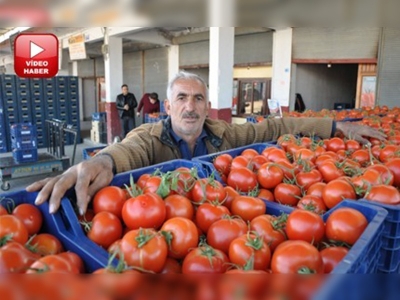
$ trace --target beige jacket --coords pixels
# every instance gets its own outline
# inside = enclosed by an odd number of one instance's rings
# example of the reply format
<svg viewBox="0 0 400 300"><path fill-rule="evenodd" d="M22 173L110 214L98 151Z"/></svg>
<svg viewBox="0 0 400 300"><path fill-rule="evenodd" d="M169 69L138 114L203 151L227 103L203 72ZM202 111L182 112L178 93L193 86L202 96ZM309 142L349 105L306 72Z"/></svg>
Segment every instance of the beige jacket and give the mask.
<svg viewBox="0 0 400 300"><path fill-rule="evenodd" d="M279 118L275 119L267 119L259 123L231 124L221 120L206 119L204 127L208 134L206 144L209 154L225 150L255 143L277 140L279 136L288 133L318 136L322 138L327 138L331 136L332 132L333 120L329 118ZM174 143L169 133L171 125L170 118L154 123L145 124L131 131L121 143L112 145L104 149L99 153L109 153L113 158L117 173L122 172L171 160L181 158L179 148Z"/></svg>

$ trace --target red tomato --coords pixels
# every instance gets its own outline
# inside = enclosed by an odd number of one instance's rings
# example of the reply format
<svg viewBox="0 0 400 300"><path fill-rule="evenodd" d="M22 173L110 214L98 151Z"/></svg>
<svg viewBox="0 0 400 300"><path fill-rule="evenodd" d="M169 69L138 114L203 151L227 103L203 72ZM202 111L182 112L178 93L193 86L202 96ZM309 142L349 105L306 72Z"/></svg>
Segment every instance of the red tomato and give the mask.
<svg viewBox="0 0 400 300"><path fill-rule="evenodd" d="M284 205L295 206L298 202L301 196L301 188L296 185L282 182L277 185L274 190L274 195L275 201L279 203Z"/></svg>
<svg viewBox="0 0 400 300"><path fill-rule="evenodd" d="M250 221L256 217L265 214L266 210L266 205L264 201L260 199L255 197L245 196L237 196L232 203L231 210L232 214L241 217L245 221Z"/></svg>
<svg viewBox="0 0 400 300"><path fill-rule="evenodd" d="M322 198L325 204L328 209L332 208L345 199L357 199L355 191L352 185L348 182L340 179L336 179L328 183L325 187L322 194Z"/></svg>
<svg viewBox="0 0 400 300"><path fill-rule="evenodd" d="M301 187L305 191L307 191L309 187L313 184L317 182L321 182L323 179L321 173L316 169L311 169L313 170L305 171L301 171L296 175L296 179L297 185Z"/></svg>
<svg viewBox="0 0 400 300"><path fill-rule="evenodd" d="M312 272L319 274L323 273L324 268L321 255L315 247L307 242L299 240L289 240L282 243L276 248L271 260L271 269L273 273L286 274L306 274Z"/></svg>
<svg viewBox="0 0 400 300"><path fill-rule="evenodd" d="M0 239L2 239L6 237L6 236L10 236L11 240L19 243L23 245L28 241L28 231L23 222L17 217L13 215L3 215L1 216L0 217Z"/></svg>
<svg viewBox="0 0 400 300"><path fill-rule="evenodd" d="M382 164L375 164L367 167L366 170L367 171L372 169L378 171L379 175L379 183L387 185L393 185L394 181L394 176L392 172L386 165Z"/></svg>
<svg viewBox="0 0 400 300"><path fill-rule="evenodd" d="M181 259L185 257L190 250L198 246L199 238L197 228L195 224L191 220L184 218L180 217L176 217L166 221L161 228L161 231L165 237L169 247L168 256L177 259Z"/></svg>
<svg viewBox="0 0 400 300"><path fill-rule="evenodd" d="M293 154L293 160L296 162L300 160L302 160L314 162L316 158L315 153L314 151L306 148L301 148L303 149L300 149Z"/></svg>
<svg viewBox="0 0 400 300"><path fill-rule="evenodd" d="M334 268L340 263L347 254L349 250L347 249L349 248L341 247L329 247L320 251L321 256L324 264L324 273L331 273Z"/></svg>
<svg viewBox="0 0 400 300"><path fill-rule="evenodd" d="M252 158L250 163L252 167L250 168L256 172L257 172L261 165L268 162L267 158L265 156L261 155L257 155Z"/></svg>
<svg viewBox="0 0 400 300"><path fill-rule="evenodd" d="M148 177L144 184L143 191L143 193L157 193L158 190L162 181L162 178L159 176L151 175L153 176ZM165 196L167 195L163 195L162 197Z"/></svg>
<svg viewBox="0 0 400 300"><path fill-rule="evenodd" d="M247 232L247 225L242 219L226 218L217 221L212 224L209 228L207 234L207 240L208 244L214 248L222 251L226 254L228 254L231 241Z"/></svg>
<svg viewBox="0 0 400 300"><path fill-rule="evenodd" d="M103 211L95 215L92 221L91 227L87 233L88 238L93 241L97 244L106 249L113 243L117 240L121 238L123 229L120 219L112 213Z"/></svg>
<svg viewBox="0 0 400 300"><path fill-rule="evenodd" d="M399 153L399 146L397 145L389 145L391 144L387 145L382 149L381 150L379 156L379 160L384 163L388 162L388 161L397 157L396 153Z"/></svg>
<svg viewBox="0 0 400 300"><path fill-rule="evenodd" d="M269 267L271 256L271 252L268 246L264 241L262 237L252 234L246 234L237 238L232 241L229 247L229 258L230 262L236 265L243 267L247 264L250 259L254 260L253 266L254 270L265 270Z"/></svg>
<svg viewBox="0 0 400 300"><path fill-rule="evenodd" d="M284 178L291 180L294 179L295 176L299 171L294 164L293 164L288 161L282 160L280 161L275 163L276 165L280 167L283 172L284 176Z"/></svg>
<svg viewBox="0 0 400 300"><path fill-rule="evenodd" d="M126 195L123 189L116 186L106 186L101 189L95 194L92 202L93 204L93 210L95 214L97 214L102 211L107 211L114 214L119 218L122 219L122 208L126 200Z"/></svg>
<svg viewBox="0 0 400 300"><path fill-rule="evenodd" d="M385 164L389 169L392 173L394 177L393 184L396 187L400 187L400 158L393 158L385 163Z"/></svg>
<svg viewBox="0 0 400 300"><path fill-rule="evenodd" d="M233 159L231 165L231 170L235 169L236 168L243 168L241 167L247 168L251 167L250 164L250 159L244 156L238 156L234 158Z"/></svg>
<svg viewBox="0 0 400 300"><path fill-rule="evenodd" d="M284 177L284 174L281 168L276 165L272 163L264 163L259 169L257 175L257 179L259 183L262 187L266 189L270 189L275 188L278 184L282 182Z"/></svg>
<svg viewBox="0 0 400 300"><path fill-rule="evenodd" d="M284 232L284 229L286 225L286 216L276 217L271 216L267 215L263 215L255 218L250 222L250 230L255 231L258 235L262 236L265 242L269 245L271 252L273 252L279 244L286 240L286 236Z"/></svg>
<svg viewBox="0 0 400 300"><path fill-rule="evenodd" d="M69 261L72 265L75 265L78 269L80 273L84 273L85 272L85 268L83 260L77 254L73 252L67 251L68 252L64 252L57 254L60 256L64 258Z"/></svg>
<svg viewBox="0 0 400 300"><path fill-rule="evenodd" d="M270 162L276 162L285 161L289 161L289 160L286 155L286 152L282 149L275 147L269 147L271 148L266 148L262 153L268 160Z"/></svg>
<svg viewBox="0 0 400 300"><path fill-rule="evenodd" d="M357 150L361 149L361 146L359 142L355 140L347 140L345 143L346 147L346 151L349 151L347 152L352 153Z"/></svg>
<svg viewBox="0 0 400 300"><path fill-rule="evenodd" d="M170 195L165 198L164 201L166 208L166 220L170 219L174 217L183 217L192 220L194 215L194 209L192 204L189 199L183 196L179 195Z"/></svg>
<svg viewBox="0 0 400 300"><path fill-rule="evenodd" d="M220 174L225 174L227 177L229 173L231 168L231 164L233 159L231 155L229 154L220 154L222 155L218 155L213 161L213 164L215 168Z"/></svg>
<svg viewBox="0 0 400 300"><path fill-rule="evenodd" d="M295 210L290 213L286 225L286 233L289 240L302 240L307 242L311 244L318 244L323 239L325 232L325 226L321 216L313 212L305 210Z"/></svg>
<svg viewBox="0 0 400 300"><path fill-rule="evenodd" d="M144 173L146 174L142 174L138 179L136 183L136 184L142 191L145 187L145 185L147 181L151 176L151 174L148 174Z"/></svg>
<svg viewBox="0 0 400 300"><path fill-rule="evenodd" d="M226 197L224 202L221 204L226 207L230 210L231 206L232 203L235 197L239 195L239 193L233 188L229 186L225 186L224 189L226 193Z"/></svg>
<svg viewBox="0 0 400 300"><path fill-rule="evenodd" d="M31 235L38 233L42 225L43 220L42 215L39 209L34 205L26 203L24 203L15 207L12 213L13 215L17 217L23 222L25 226L28 231L28 234Z"/></svg>
<svg viewBox="0 0 400 300"><path fill-rule="evenodd" d="M45 273L43 272L50 273L62 273L75 274L79 274L79 269L74 265L70 261L63 257L58 255L49 255L42 257L34 262L27 271L26 274Z"/></svg>
<svg viewBox="0 0 400 300"><path fill-rule="evenodd" d="M224 216L230 216L231 214L230 210L225 206L219 205L215 205L208 203L203 203L197 208L196 213L196 223L199 228L206 234L211 224L219 220Z"/></svg>
<svg viewBox="0 0 400 300"><path fill-rule="evenodd" d="M258 190L258 194L257 197L265 201L275 201L275 199L274 195L270 190L261 188Z"/></svg>
<svg viewBox="0 0 400 300"><path fill-rule="evenodd" d="M146 228L158 228L162 225L165 220L166 216L166 206L163 200L157 194L148 192L148 193L140 195L134 198L128 199L125 203L122 209L122 218L126 226L131 229Z"/></svg>
<svg viewBox="0 0 400 300"><path fill-rule="evenodd" d="M301 198L297 204L297 208L307 210L321 215L327 211L327 208L324 202L321 197L313 195L306 195Z"/></svg>
<svg viewBox="0 0 400 300"><path fill-rule="evenodd" d="M340 150L345 150L346 148L346 146L344 140L338 137L334 137L334 138L329 139L327 145L327 150L330 151L336 152Z"/></svg>
<svg viewBox="0 0 400 300"><path fill-rule="evenodd" d="M364 198L371 201L380 203L384 204L395 205L400 204L400 193L394 186L390 186L381 184L373 186L372 186L367 193Z"/></svg>
<svg viewBox="0 0 400 300"><path fill-rule="evenodd" d="M254 149L249 148L244 150L243 150L241 154L240 155L245 157L249 159L250 161L256 156L260 154Z"/></svg>
<svg viewBox="0 0 400 300"><path fill-rule="evenodd" d="M7 215L8 213L7 209L0 205L0 216L3 215Z"/></svg>
<svg viewBox="0 0 400 300"><path fill-rule="evenodd" d="M368 165L370 162L371 158L369 153L367 149L361 149L354 151L350 156L351 159L357 162L362 166L364 167Z"/></svg>
<svg viewBox="0 0 400 300"><path fill-rule="evenodd" d="M321 174L323 179L323 181L327 183L344 175L344 173L343 169L339 168L336 162L332 160L334 159L330 159L322 162L318 165L318 170Z"/></svg>
<svg viewBox="0 0 400 300"><path fill-rule="evenodd" d="M368 225L368 222L365 216L360 212L354 209L350 208L339 208L331 213L326 221L326 237L330 240L342 242L352 245L356 242L363 232Z"/></svg>
<svg viewBox="0 0 400 300"><path fill-rule="evenodd" d="M157 273L161 272L165 264L168 253L168 246L163 236L155 231L154 229L140 229L136 230L133 230L125 234L120 243L121 251L128 266L138 267L145 270Z"/></svg>
<svg viewBox="0 0 400 300"><path fill-rule="evenodd" d="M33 253L27 249L19 243L15 242L9 242L0 248L0 274L13 273L24 273L31 264L35 261L41 257L37 254Z"/></svg>
<svg viewBox="0 0 400 300"><path fill-rule="evenodd" d="M204 201L217 202L222 203L226 197L226 193L223 185L219 182L211 178L204 178L196 180L196 181L192 190L192 196L191 200L196 204L200 204L206 202Z"/></svg>
<svg viewBox="0 0 400 300"><path fill-rule="evenodd" d="M215 249L207 245L207 246L198 247L189 252L187 256L184 259L182 265L182 274L221 274L226 272L228 265L229 259L225 253L217 249Z"/></svg>
<svg viewBox="0 0 400 300"><path fill-rule="evenodd" d="M293 134L284 134L280 136L277 141L277 144L280 146L286 151L286 146L290 143L295 143L297 139L296 138Z"/></svg>
<svg viewBox="0 0 400 300"><path fill-rule="evenodd" d="M163 268L160 273L163 274L180 274L182 273L182 269L181 265L178 261L178 260L168 257L167 258Z"/></svg>
<svg viewBox="0 0 400 300"><path fill-rule="evenodd" d="M232 169L227 178L227 184L232 187L244 193L246 193L254 189L257 185L257 177L255 173L251 170L247 168L234 168L236 169Z"/></svg>
<svg viewBox="0 0 400 300"><path fill-rule="evenodd" d="M326 183L322 182L319 182L312 184L308 189L306 193L307 195L311 195L316 196L322 198L322 192L326 185Z"/></svg>
<svg viewBox="0 0 400 300"><path fill-rule="evenodd" d="M42 256L56 254L58 254L64 251L63 247L61 243L58 238L53 235L46 233L42 233L34 236L30 241L30 245L33 249L34 252L39 254Z"/></svg>

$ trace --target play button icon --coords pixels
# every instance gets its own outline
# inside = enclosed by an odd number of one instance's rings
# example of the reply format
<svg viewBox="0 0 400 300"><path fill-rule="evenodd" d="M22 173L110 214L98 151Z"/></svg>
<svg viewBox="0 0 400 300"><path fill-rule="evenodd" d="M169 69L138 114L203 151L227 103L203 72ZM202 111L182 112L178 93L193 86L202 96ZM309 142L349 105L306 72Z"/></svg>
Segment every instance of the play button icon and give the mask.
<svg viewBox="0 0 400 300"><path fill-rule="evenodd" d="M58 72L58 66L59 64L58 55L59 47L58 38L52 34L40 34L36 33L32 34L21 33L16 38L14 42L14 69L17 76L28 78L48 78L56 76Z"/></svg>
<svg viewBox="0 0 400 300"><path fill-rule="evenodd" d="M30 44L30 58L34 58L37 55L43 52L44 51L46 50L43 48L31 41Z"/></svg>

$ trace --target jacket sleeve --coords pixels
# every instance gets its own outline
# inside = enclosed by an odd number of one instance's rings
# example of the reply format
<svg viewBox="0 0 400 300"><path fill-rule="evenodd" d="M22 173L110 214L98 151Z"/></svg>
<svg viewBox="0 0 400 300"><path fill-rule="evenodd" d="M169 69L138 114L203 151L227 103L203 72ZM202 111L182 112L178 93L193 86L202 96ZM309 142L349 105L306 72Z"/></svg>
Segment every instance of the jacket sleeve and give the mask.
<svg viewBox="0 0 400 300"><path fill-rule="evenodd" d="M137 112L140 112L144 105L145 98L149 96L148 95L147 93L143 95L139 103L137 110Z"/></svg>
<svg viewBox="0 0 400 300"><path fill-rule="evenodd" d="M138 106L136 98L134 94L132 94L132 109L136 108Z"/></svg>
<svg viewBox="0 0 400 300"><path fill-rule="evenodd" d="M124 110L124 105L119 96L117 96L116 101L116 106L118 110Z"/></svg>

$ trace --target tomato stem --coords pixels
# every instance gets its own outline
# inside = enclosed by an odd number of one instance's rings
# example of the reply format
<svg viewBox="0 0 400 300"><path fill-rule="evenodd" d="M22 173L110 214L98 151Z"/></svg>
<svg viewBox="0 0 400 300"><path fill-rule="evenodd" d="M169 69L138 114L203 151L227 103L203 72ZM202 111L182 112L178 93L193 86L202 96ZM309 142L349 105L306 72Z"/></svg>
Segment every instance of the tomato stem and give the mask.
<svg viewBox="0 0 400 300"><path fill-rule="evenodd" d="M137 248L141 248L156 235L154 234L145 234L143 228L140 228L139 233L139 234L135 239L138 244Z"/></svg>

